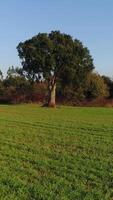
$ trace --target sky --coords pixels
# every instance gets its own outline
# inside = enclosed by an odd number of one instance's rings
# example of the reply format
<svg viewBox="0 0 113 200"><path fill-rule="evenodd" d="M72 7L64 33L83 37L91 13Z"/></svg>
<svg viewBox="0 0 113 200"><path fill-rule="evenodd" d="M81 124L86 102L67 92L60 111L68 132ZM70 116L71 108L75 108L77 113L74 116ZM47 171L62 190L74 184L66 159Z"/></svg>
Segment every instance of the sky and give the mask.
<svg viewBox="0 0 113 200"><path fill-rule="evenodd" d="M0 68L3 72L5 74L7 70L10 66L21 66L21 63L16 48L19 42L23 42L28 39L36 35L40 32L45 32L49 33L53 30L59 30L63 33L67 33L83 42L84 45L87 46L94 60L95 68L96 71L103 75L103 74L108 76L113 77L113 0L0 0Z"/></svg>

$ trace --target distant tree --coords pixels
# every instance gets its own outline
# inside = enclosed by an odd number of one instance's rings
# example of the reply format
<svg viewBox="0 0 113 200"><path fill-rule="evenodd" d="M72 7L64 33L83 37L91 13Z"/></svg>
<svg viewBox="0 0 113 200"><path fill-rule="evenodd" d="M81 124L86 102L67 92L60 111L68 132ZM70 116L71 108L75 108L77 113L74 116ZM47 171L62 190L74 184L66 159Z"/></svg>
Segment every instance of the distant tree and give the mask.
<svg viewBox="0 0 113 200"><path fill-rule="evenodd" d="M53 31L49 34L45 33L40 33L36 36L31 39L19 44L17 48L19 55L19 56L22 60L23 72L27 78L34 81L43 79L47 80L48 84L49 97L48 102L48 106L53 107L55 107L56 85L60 80L64 81L67 85L71 83L72 82L80 85L80 82L84 82L83 81L88 73L94 68L93 61L88 49L85 47L83 45L79 40L75 39L75 40L69 35L60 33L59 31Z"/></svg>
<svg viewBox="0 0 113 200"><path fill-rule="evenodd" d="M107 85L104 81L103 79L99 74L95 73L89 73L87 77L86 86L86 98L91 98L91 99L95 98L104 97L108 97L109 95L109 90Z"/></svg>
<svg viewBox="0 0 113 200"><path fill-rule="evenodd" d="M1 70L0 71L0 99L2 95L3 97L4 91L3 78L3 74Z"/></svg>
<svg viewBox="0 0 113 200"><path fill-rule="evenodd" d="M31 89L31 87L29 81L24 77L19 74L19 70L20 72L19 68L15 68L12 66L13 67L9 67L9 70L8 68L6 79L4 79L4 85L6 88L10 87L14 87L16 91L20 94L22 94Z"/></svg>
<svg viewBox="0 0 113 200"><path fill-rule="evenodd" d="M3 74L1 70L0 71L0 81L3 81Z"/></svg>
<svg viewBox="0 0 113 200"><path fill-rule="evenodd" d="M107 85L109 90L109 97L112 98L113 98L113 80L107 76L102 76L102 77L104 81Z"/></svg>
<svg viewBox="0 0 113 200"><path fill-rule="evenodd" d="M18 67L10 66L12 67L9 67L7 71L7 75L6 78L13 77L21 76L21 72L20 74L21 69Z"/></svg>

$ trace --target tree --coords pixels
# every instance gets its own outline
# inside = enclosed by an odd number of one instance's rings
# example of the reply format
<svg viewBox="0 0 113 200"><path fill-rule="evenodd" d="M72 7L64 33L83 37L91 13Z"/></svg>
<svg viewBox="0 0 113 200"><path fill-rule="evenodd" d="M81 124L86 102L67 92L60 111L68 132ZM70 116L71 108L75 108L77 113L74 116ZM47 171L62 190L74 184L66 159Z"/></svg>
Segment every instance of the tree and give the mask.
<svg viewBox="0 0 113 200"><path fill-rule="evenodd" d="M103 79L99 74L95 73L89 73L87 77L86 86L86 98L91 98L89 99L104 97L108 97L109 95L109 91L107 85L104 81Z"/></svg>
<svg viewBox="0 0 113 200"><path fill-rule="evenodd" d="M0 71L0 81L3 81L3 74L1 70Z"/></svg>
<svg viewBox="0 0 113 200"><path fill-rule="evenodd" d="M69 83L75 82L75 84L80 84L85 78L88 72L89 73L94 68L93 61L93 60L88 49L78 40L73 38L69 35L63 33L63 34L58 31L53 31L49 34L45 33L40 33L36 36L24 42L20 42L17 48L20 59L21 57L23 69L22 70L24 75L29 79L33 81L38 80L45 79L48 83L48 91L49 95L48 102L48 106L53 107L55 107L56 87L57 82L63 80L61 81L65 81L66 84L71 84Z"/></svg>
<svg viewBox="0 0 113 200"><path fill-rule="evenodd" d="M104 80L105 84L107 84L109 91L109 98L113 98L113 80L110 78L106 76L102 76L103 80Z"/></svg>

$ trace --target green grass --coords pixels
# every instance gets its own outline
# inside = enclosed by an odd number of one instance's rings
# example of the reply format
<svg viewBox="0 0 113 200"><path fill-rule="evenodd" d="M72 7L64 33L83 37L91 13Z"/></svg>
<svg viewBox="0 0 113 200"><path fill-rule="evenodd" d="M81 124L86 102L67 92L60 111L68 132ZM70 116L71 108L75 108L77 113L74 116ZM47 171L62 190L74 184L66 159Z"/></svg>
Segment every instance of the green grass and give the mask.
<svg viewBox="0 0 113 200"><path fill-rule="evenodd" d="M0 108L0 200L113 200L113 109L107 108L82 108L64 107L53 109L42 108L36 105L27 105L7 106L1 105Z"/></svg>

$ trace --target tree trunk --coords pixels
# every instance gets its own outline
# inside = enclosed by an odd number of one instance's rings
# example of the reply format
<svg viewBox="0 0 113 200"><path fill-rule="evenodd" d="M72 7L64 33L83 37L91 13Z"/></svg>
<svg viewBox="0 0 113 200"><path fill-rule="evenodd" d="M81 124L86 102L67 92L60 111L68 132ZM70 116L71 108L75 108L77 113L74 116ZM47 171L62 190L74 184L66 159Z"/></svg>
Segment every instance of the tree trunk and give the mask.
<svg viewBox="0 0 113 200"><path fill-rule="evenodd" d="M49 98L48 105L49 107L53 107L53 109L56 105L56 84L55 79L53 76L52 81L49 82Z"/></svg>

